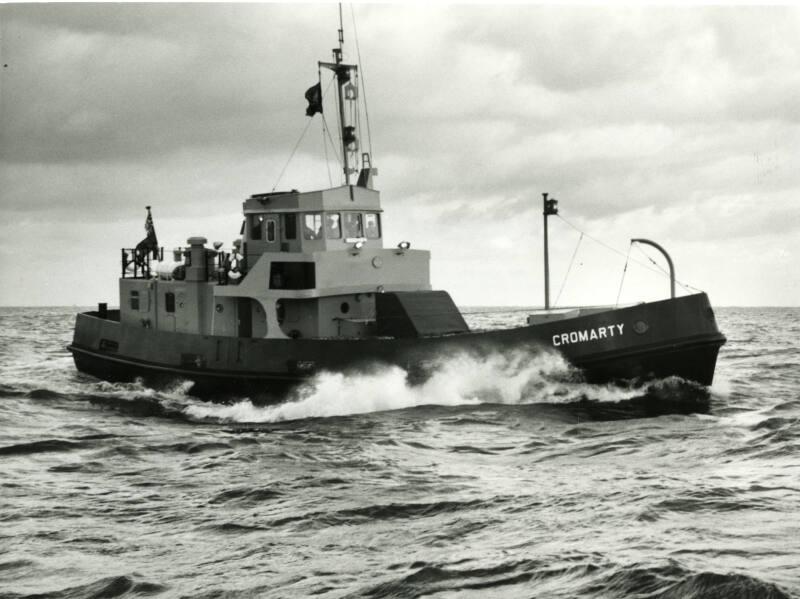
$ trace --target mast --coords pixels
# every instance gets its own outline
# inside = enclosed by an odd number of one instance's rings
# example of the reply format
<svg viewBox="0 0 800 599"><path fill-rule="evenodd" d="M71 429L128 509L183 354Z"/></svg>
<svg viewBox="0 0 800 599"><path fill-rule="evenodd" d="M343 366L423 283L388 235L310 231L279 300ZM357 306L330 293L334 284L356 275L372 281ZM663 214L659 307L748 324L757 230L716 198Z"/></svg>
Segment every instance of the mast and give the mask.
<svg viewBox="0 0 800 599"><path fill-rule="evenodd" d="M548 193L543 193L543 208L544 230L544 279L545 283L544 298L545 300L544 305L546 310L550 310L549 275L548 221L548 215L558 215L557 200L553 199L548 199Z"/></svg>
<svg viewBox="0 0 800 599"><path fill-rule="evenodd" d="M338 30L339 47L332 50L334 62L319 62L318 66L333 70L337 81L337 96L339 112L343 166L346 185L350 185L350 177L358 171L354 167L357 158L357 153L359 148L355 125L347 120L346 102L357 109L357 105L351 104L357 102L358 96L358 88L350 81L357 76L359 66L343 63L343 44L344 40L343 31L342 7L340 2L339 7L340 28Z"/></svg>

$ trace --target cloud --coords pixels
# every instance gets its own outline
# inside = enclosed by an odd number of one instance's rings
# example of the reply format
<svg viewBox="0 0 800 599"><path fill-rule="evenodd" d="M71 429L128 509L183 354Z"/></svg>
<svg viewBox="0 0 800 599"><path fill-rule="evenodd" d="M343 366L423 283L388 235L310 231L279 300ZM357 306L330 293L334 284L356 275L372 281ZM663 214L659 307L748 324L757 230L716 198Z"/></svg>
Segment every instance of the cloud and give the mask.
<svg viewBox="0 0 800 599"><path fill-rule="evenodd" d="M690 261L699 281L705 272L726 302L800 302L798 285L780 281L784 256L798 256L800 213L795 203L800 182L800 48L796 43L800 11L793 7L653 7L462 6L355 5L359 47L354 44L351 9L345 6L346 60L361 58L369 110L369 133L362 131L362 146L373 144L389 234L434 248L434 285L449 286L462 303L521 303L539 296L537 278L541 193L547 191L560 200L564 217L624 248L632 235L653 235ZM120 237L139 240L143 205L151 204L178 244L204 227L226 240L239 230L231 216L249 194L279 188L313 189L339 183L341 174L318 117L308 124L302 92L317 79L317 60L328 60L337 41L338 9L334 4L0 4L0 108L0 206L7 221L28 224L6 228L0 250L8 255L33 238L32 231L69 231L87 244L59 237L60 246L88 260L116 260L116 253L95 257L104 223ZM743 301L739 278L718 264L727 253L756 255L750 275L765 285L750 285ZM4 290L0 303L48 300L36 281L26 279L17 290ZM465 264L508 282L501 287L465 281L449 271L462 272ZM554 237L554 266L565 268L576 239ZM54 278L60 267L41 254L36 268ZM617 290L592 271L592 285L613 296ZM591 266L599 271L616 264L615 257ZM781 255L766 250L771 239L783 246ZM93 283L83 286L87 303L93 303ZM592 301L575 286L573 300ZM328 126L336 130L334 111L328 107ZM226 237L214 221L232 226ZM17 277L19 265L4 266ZM589 273L588 261L576 271Z"/></svg>

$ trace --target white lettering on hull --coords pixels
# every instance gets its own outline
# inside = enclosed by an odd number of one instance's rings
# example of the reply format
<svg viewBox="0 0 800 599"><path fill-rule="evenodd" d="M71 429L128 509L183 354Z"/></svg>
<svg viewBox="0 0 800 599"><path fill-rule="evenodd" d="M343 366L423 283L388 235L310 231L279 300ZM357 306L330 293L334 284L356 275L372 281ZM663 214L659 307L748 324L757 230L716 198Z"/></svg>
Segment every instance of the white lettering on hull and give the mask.
<svg viewBox="0 0 800 599"><path fill-rule="evenodd" d="M555 347L559 346L603 339L623 335L623 331L624 324L615 324L594 328L552 335L552 342Z"/></svg>

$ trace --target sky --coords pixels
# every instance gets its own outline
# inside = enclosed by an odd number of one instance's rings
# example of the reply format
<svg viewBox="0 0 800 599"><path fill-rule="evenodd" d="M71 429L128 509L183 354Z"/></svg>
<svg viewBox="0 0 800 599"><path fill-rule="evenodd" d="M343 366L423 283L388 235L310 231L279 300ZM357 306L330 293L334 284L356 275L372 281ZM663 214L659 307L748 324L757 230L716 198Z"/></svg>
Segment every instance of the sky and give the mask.
<svg viewBox="0 0 800 599"><path fill-rule="evenodd" d="M484 5L344 4L345 61L360 62L370 126L360 139L370 141L383 207L386 246L408 239L413 248L430 249L432 287L448 290L460 306L542 305L542 192L558 199L560 215L550 219L551 299L558 306L628 303L669 297L664 259L650 247L629 244L631 238L650 238L668 249L675 263L679 295L704 289L715 306L784 306L800 304L800 8L752 6L671 7ZM0 18L0 305L117 305L120 247L132 247L144 237L145 205L151 205L160 244L170 248L197 234L229 244L238 236L243 199L275 188L308 191L342 183L341 170L326 145L319 115L309 125L303 92L317 80L317 60L329 60L337 42L338 6L325 4L1 4Z"/></svg>

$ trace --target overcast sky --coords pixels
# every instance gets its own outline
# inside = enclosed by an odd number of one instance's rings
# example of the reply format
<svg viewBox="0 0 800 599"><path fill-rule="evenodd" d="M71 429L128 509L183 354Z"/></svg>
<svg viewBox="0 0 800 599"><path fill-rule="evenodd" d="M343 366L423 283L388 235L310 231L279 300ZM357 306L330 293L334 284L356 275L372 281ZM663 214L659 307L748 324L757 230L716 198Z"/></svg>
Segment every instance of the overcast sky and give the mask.
<svg viewBox="0 0 800 599"><path fill-rule="evenodd" d="M715 305L800 305L800 9L735 6L696 8L368 5L345 5L346 60L355 61L354 14L366 86L377 187L382 193L386 245L407 239L414 247L432 249L432 282L462 305L534 305L542 303L541 192L555 196L565 220L625 254L632 236L653 239L671 251L679 280L709 293ZM329 186L320 116L316 116L283 177L277 180L306 123L304 91L317 80L317 60L328 60L337 40L337 5L188 4L0 5L0 305L92 305L101 300L116 305L120 247L133 247L143 236L144 206L151 204L160 243L170 248L197 234L230 244L240 230L242 201L252 193L291 188L307 190ZM581 234L560 219L551 219L552 297L561 305L615 303L626 258L584 237L565 285L561 285ZM634 263L627 269L620 302L667 297L668 280ZM656 269L638 248L630 256ZM641 248L661 266L665 263L651 248ZM331 162L334 184L340 183L339 167Z"/></svg>

